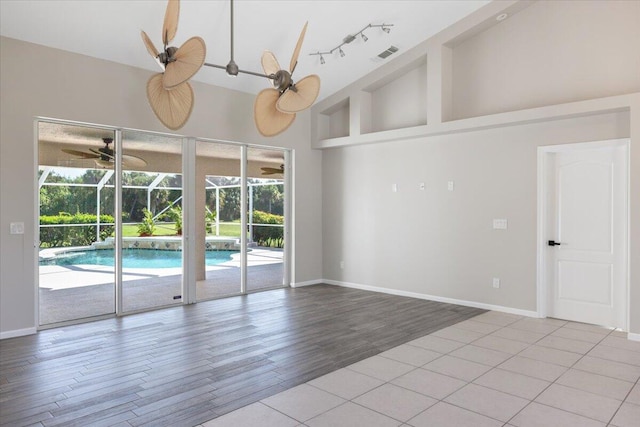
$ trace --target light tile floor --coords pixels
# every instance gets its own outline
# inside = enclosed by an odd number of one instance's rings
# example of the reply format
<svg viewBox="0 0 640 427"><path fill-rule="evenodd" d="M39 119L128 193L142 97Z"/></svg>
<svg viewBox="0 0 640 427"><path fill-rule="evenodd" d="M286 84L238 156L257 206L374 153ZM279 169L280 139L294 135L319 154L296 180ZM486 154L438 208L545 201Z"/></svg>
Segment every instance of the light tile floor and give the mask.
<svg viewBox="0 0 640 427"><path fill-rule="evenodd" d="M441 330L237 410L205 423L202 427L243 426L332 426L415 426L469 426L566 427L613 426L617 427L640 426L640 343L627 340L624 333L594 326L552 319L535 319L497 312L489 312Z"/></svg>

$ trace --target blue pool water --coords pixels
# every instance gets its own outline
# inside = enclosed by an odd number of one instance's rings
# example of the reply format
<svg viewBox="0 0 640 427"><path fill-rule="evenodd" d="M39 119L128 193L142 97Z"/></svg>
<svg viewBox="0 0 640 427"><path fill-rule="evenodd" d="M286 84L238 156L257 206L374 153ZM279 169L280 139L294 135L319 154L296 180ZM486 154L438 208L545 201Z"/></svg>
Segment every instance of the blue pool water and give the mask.
<svg viewBox="0 0 640 427"><path fill-rule="evenodd" d="M131 248L133 249L123 249L122 256L123 264L123 268L161 268L182 267L182 251L139 249ZM94 250L74 252L66 252L59 254L55 257L50 259L40 261L40 265L57 265L61 266L70 265L95 265L114 266L114 249L101 249L99 250ZM238 251L219 250L221 251L205 251L205 261L207 266L213 266L231 260L231 255Z"/></svg>

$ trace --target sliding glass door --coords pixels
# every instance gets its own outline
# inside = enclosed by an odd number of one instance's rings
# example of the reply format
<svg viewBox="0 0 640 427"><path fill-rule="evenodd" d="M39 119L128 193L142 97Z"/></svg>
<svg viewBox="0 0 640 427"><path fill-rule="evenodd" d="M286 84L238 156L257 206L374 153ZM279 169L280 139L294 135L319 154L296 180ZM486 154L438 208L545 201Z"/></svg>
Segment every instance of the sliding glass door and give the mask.
<svg viewBox="0 0 640 427"><path fill-rule="evenodd" d="M280 150L274 150L262 148L249 147L247 151L249 164L247 184L248 210L248 232L247 273L247 291L254 291L267 288L280 287L285 286L284 263L285 227L286 200L285 195L285 152Z"/></svg>
<svg viewBox="0 0 640 427"><path fill-rule="evenodd" d="M242 225L241 220L241 164L242 150L240 146L197 140L196 145L196 234L196 279L197 283L196 296L197 300L203 300L242 293L241 246Z"/></svg>
<svg viewBox="0 0 640 427"><path fill-rule="evenodd" d="M39 233L39 274L38 278L39 324L43 326L99 316L128 313L285 286L289 283L287 257L289 153L283 150L145 132L51 120L39 120L37 124Z"/></svg>
<svg viewBox="0 0 640 427"><path fill-rule="evenodd" d="M122 240L122 312L146 310L182 302L183 255L183 220L182 139L131 131L122 131L121 202Z"/></svg>
<svg viewBox="0 0 640 427"><path fill-rule="evenodd" d="M38 167L37 183L39 238L38 250L39 278L38 283L39 325L46 325L115 313L114 226L114 172L112 168L100 165L102 152L112 146L114 135L112 130L84 126L41 122L37 129Z"/></svg>

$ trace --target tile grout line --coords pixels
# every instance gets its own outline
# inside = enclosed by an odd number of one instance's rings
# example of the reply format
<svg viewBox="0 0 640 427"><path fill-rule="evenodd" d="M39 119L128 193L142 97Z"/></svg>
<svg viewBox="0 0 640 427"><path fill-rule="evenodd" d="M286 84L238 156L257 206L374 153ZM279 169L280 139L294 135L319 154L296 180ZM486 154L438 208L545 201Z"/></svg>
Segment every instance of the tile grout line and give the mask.
<svg viewBox="0 0 640 427"><path fill-rule="evenodd" d="M552 382L539 393L526 405L512 417L507 421L507 424L511 422L515 417L534 402L541 405L547 406L552 408L570 413L590 419L600 422L600 420L596 420L590 417L580 414L575 413L567 410L555 407L538 402L535 402L536 399L548 389L557 382L558 379L574 366L587 355L588 352L584 354L569 367L568 366L567 370ZM615 330L610 330L597 344L596 342L589 351L599 344L611 334ZM538 342L547 336L551 335L552 333L565 326L569 322L553 331L541 338L536 343ZM584 392L587 391L582 390L572 387L567 386L567 387ZM620 405L616 411L616 414L623 402L622 401ZM586 370L582 372L587 372ZM557 365L560 366L562 365ZM557 384L560 385L562 384ZM630 393L631 389L629 392Z"/></svg>

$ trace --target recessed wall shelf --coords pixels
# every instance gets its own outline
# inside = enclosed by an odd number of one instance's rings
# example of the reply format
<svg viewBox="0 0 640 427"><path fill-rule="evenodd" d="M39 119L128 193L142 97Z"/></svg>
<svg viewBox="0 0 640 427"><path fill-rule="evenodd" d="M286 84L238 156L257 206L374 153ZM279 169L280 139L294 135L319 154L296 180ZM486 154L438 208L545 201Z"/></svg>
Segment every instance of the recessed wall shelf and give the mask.
<svg viewBox="0 0 640 427"><path fill-rule="evenodd" d="M608 31L594 31L583 28L566 28L565 13L552 14L553 9L576 7L583 13L597 15L601 7L588 2L580 3L505 0L500 2L492 2L382 66L339 92L316 104L311 110L311 144L315 149L405 140L568 118L628 111L640 95L640 57L629 51L634 45L621 42L624 34L640 37L640 29L614 8L604 8L609 16L606 22L621 22L608 41L600 37ZM553 48L543 40L530 40L531 26L548 20L551 15L552 34L569 33L568 42ZM610 63L593 64L592 49L595 45L605 51ZM602 77L612 65L621 70L622 78L613 80ZM562 56L562 52L576 46L590 46L586 50ZM594 84L576 83L575 76L582 76ZM576 58L580 58L580 64L566 63L563 58ZM503 49L495 49L498 40L507 45ZM550 72L565 78L544 78ZM588 43L584 44L585 31L590 33ZM495 18L506 13L508 18L500 21ZM595 15L588 22L599 22ZM544 59L530 63L532 57Z"/></svg>
<svg viewBox="0 0 640 427"><path fill-rule="evenodd" d="M318 114L317 131L321 139L326 139L350 136L350 99L346 98L324 110Z"/></svg>

